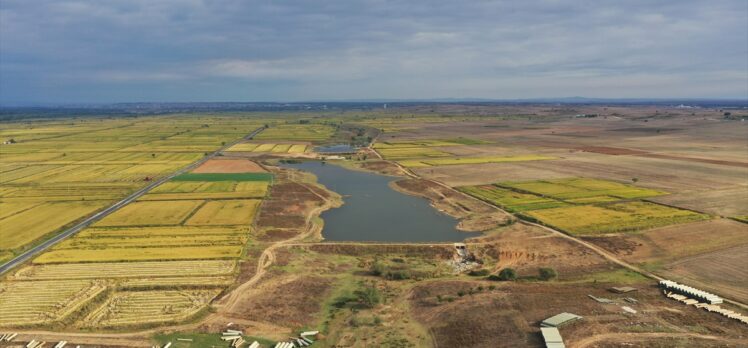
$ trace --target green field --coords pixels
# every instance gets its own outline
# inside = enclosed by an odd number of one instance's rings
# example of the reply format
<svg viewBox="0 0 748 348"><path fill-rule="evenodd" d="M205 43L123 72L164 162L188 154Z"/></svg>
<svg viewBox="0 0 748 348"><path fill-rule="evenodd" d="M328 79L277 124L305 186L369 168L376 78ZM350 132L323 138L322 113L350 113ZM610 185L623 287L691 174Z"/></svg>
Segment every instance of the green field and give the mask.
<svg viewBox="0 0 748 348"><path fill-rule="evenodd" d="M480 186L474 186L458 187L459 190L473 196L501 207L510 212L521 212L525 211L561 207L569 204L554 199L542 197L535 195L518 192L491 185L482 185Z"/></svg>
<svg viewBox="0 0 748 348"><path fill-rule="evenodd" d="M611 181L588 178L571 178L567 179L544 180L524 182L504 182L499 185L544 196L546 196L577 203L605 202L623 199L636 199L661 195L665 194L664 192Z"/></svg>
<svg viewBox="0 0 748 348"><path fill-rule="evenodd" d="M513 162L545 160L555 159L554 157L539 155L517 155L515 156L494 156L472 157L456 157L444 158L422 159L398 161L401 165L412 168L427 167L434 166L455 165L478 164Z"/></svg>

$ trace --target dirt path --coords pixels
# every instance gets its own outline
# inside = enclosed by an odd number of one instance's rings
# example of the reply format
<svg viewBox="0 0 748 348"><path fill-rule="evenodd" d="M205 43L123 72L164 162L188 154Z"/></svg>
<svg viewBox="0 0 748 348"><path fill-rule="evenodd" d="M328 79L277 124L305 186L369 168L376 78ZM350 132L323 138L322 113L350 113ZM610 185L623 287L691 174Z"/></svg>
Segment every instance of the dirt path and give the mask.
<svg viewBox="0 0 748 348"><path fill-rule="evenodd" d="M271 266L275 261L275 256L273 251L281 247L292 244L320 232L320 226L313 223L312 219L320 214L324 211L333 207L333 204L327 199L321 196L312 190L309 190L326 203L310 211L306 218L306 227L305 232L291 238L274 243L264 250L257 262L256 271L253 277L230 292L225 296L213 304L221 310L229 310L233 308L241 297L242 294L259 282L266 273L267 268Z"/></svg>

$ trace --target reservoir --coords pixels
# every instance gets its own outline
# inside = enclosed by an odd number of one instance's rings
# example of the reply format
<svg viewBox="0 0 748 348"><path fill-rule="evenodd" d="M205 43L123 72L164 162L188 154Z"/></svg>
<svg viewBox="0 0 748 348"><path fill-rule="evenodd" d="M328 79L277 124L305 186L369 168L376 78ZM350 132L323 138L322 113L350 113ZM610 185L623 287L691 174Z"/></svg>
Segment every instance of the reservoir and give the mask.
<svg viewBox="0 0 748 348"><path fill-rule="evenodd" d="M388 183L399 178L348 169L335 165L314 161L281 165L284 167L293 168L310 172L316 175L319 182L342 196L344 203L341 207L325 211L321 214L324 224L322 234L326 241L415 242L453 242L480 235L480 233L459 232L456 228L457 220L434 209L426 199L404 194L390 188Z"/></svg>

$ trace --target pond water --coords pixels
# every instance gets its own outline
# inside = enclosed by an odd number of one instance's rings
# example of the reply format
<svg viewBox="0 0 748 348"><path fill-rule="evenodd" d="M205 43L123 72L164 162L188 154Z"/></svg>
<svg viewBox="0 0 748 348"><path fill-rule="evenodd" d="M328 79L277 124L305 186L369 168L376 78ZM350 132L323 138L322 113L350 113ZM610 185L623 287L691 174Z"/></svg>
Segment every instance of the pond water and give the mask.
<svg viewBox="0 0 748 348"><path fill-rule="evenodd" d="M338 145L333 145L317 147L315 149L316 152L321 153L333 154L340 153L353 153L357 151L357 148L347 144L336 144Z"/></svg>
<svg viewBox="0 0 748 348"><path fill-rule="evenodd" d="M316 175L319 182L342 196L345 203L340 207L325 211L320 217L324 220L323 237L328 241L365 241L388 242L436 242L461 241L467 238L479 235L479 233L460 232L456 228L457 220L434 209L426 199L404 194L390 188L388 183L399 178L347 169L340 166L314 161L290 164L283 164L283 166L307 171Z"/></svg>

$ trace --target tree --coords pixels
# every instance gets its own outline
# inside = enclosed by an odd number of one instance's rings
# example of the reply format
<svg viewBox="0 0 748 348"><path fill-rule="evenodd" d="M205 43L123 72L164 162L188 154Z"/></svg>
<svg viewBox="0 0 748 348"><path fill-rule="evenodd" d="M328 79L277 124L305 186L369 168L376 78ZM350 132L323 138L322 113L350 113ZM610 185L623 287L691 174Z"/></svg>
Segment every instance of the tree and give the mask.
<svg viewBox="0 0 748 348"><path fill-rule="evenodd" d="M637 183L639 180L639 179L635 177L631 179L633 183Z"/></svg>
<svg viewBox="0 0 748 348"><path fill-rule="evenodd" d="M499 280L505 281L514 280L517 278L517 274L515 270L511 268L503 268L499 273Z"/></svg>
<svg viewBox="0 0 748 348"><path fill-rule="evenodd" d="M552 268L547 267L549 268L540 268L539 271L539 278L544 281L547 281L553 279L557 277L557 272Z"/></svg>

